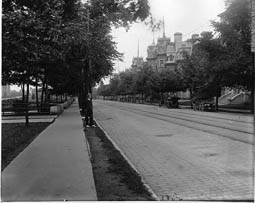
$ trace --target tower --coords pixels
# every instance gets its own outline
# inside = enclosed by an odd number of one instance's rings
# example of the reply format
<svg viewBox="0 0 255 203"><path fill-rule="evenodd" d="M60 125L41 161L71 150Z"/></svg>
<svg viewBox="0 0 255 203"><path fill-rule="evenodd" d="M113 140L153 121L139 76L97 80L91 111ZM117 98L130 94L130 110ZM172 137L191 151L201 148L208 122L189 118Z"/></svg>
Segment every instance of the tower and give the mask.
<svg viewBox="0 0 255 203"><path fill-rule="evenodd" d="M139 68L140 70L143 66L144 60L143 62L143 57L140 57L139 54L139 39L138 42L138 46L137 53L137 57L133 57L132 63L131 67L132 67L134 71L139 71Z"/></svg>
<svg viewBox="0 0 255 203"><path fill-rule="evenodd" d="M175 50L176 51L178 51L182 46L182 33L178 32L177 31L174 35Z"/></svg>

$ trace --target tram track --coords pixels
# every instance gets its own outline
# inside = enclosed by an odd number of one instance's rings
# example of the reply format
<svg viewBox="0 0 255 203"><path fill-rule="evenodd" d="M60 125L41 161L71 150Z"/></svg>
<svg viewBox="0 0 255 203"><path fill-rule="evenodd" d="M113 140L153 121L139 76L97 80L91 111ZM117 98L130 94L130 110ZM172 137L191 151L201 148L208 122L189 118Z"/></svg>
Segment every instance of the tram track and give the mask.
<svg viewBox="0 0 255 203"><path fill-rule="evenodd" d="M217 200L248 199L252 198L252 149L253 135L249 132L251 128L251 124L245 122L247 117L250 122L252 117L235 114L231 114L203 112L194 112L190 110L157 108L157 106L150 106L116 102L95 101L95 117L137 168L139 172L145 179L148 184L159 197L175 194L182 199L198 198L203 199L213 198L217 197ZM213 123L214 127L207 124ZM222 117L220 119L212 117ZM223 125L221 128L217 125ZM248 127L246 131L246 123Z"/></svg>
<svg viewBox="0 0 255 203"><path fill-rule="evenodd" d="M188 121L196 122L197 123L211 126L220 128L233 130L244 133L253 134L253 130L244 130L236 129L235 127L237 126L248 129L246 128L248 127L247 124L244 122L240 122L239 124L236 120L237 123L233 123L234 121L229 121L232 123L227 122L226 123L226 118L224 124L222 121L218 121L214 119L204 118L202 120L206 122L202 122L201 123L201 118L195 115L193 116L190 114L184 118L181 116L184 116L180 113L176 113L172 111L168 113L171 113L167 115L166 114L149 111L139 109L135 108L135 110L137 110L142 111L146 113L150 113L161 116L165 117L169 117L183 120ZM216 124L209 123L205 121L205 120L216 123L218 123ZM230 126L232 127L222 126L223 124ZM192 119L200 119L198 120L194 120ZM241 126L240 124L241 123Z"/></svg>
<svg viewBox="0 0 255 203"><path fill-rule="evenodd" d="M210 113L209 111L210 115L206 115L204 111L191 111L189 110L185 111L178 109L167 109L165 108L165 110L170 110L172 114L172 112L184 115L183 114L191 116L201 117L211 119L215 119L219 120L226 121L226 120L240 123L246 123L253 124L253 122L250 118L249 120L249 116L243 115L237 117L245 117L248 119L244 121L243 121L239 119L228 118L226 117L221 117L223 116L222 113L218 113L213 112L214 114L213 116L211 111ZM139 104L126 103L123 103L115 102L118 104L129 104L129 106L132 106L133 109L135 105L139 106ZM147 109L151 109L151 105L142 105L143 107ZM164 108L159 108L155 106L154 107L155 110L164 109Z"/></svg>
<svg viewBox="0 0 255 203"><path fill-rule="evenodd" d="M184 118L177 115L171 111L171 114L166 115L166 114L145 110L129 105L128 107L123 105L114 105L104 104L113 108L117 108L121 110L131 112L140 115L149 117L160 120L166 122L171 123L182 126L209 133L215 135L224 137L230 139L248 144L253 144L254 142L252 138L253 138L253 134L252 129L248 130L238 129L234 123L228 124L228 126L224 126L223 127L221 123L217 124L219 125L206 122L202 119L198 120L192 118L192 116L188 118ZM239 123L245 123L240 121ZM215 121L218 122L220 121Z"/></svg>

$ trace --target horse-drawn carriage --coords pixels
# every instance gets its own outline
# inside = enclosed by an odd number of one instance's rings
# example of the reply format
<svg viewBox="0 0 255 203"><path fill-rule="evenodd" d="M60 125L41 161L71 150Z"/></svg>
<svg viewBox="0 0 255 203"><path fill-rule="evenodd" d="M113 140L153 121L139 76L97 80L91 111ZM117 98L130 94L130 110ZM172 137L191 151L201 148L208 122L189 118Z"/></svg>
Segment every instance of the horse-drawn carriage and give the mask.
<svg viewBox="0 0 255 203"><path fill-rule="evenodd" d="M173 97L168 97L166 102L166 106L169 108L178 108L179 106L179 101L178 103L179 98L175 96L171 96Z"/></svg>
<svg viewBox="0 0 255 203"><path fill-rule="evenodd" d="M199 87L198 87L193 95L191 100L192 102L192 106L194 110L207 111L215 111L216 109L216 105L215 92L216 94L215 88L211 87L207 84Z"/></svg>
<svg viewBox="0 0 255 203"><path fill-rule="evenodd" d="M179 98L176 95L176 94L168 92L169 93L163 93L162 92L161 97L159 101L159 106L165 105L168 108L178 108L179 106L179 101L178 103Z"/></svg>
<svg viewBox="0 0 255 203"><path fill-rule="evenodd" d="M215 103L214 99L192 99L192 106L194 110L205 111L215 111Z"/></svg>

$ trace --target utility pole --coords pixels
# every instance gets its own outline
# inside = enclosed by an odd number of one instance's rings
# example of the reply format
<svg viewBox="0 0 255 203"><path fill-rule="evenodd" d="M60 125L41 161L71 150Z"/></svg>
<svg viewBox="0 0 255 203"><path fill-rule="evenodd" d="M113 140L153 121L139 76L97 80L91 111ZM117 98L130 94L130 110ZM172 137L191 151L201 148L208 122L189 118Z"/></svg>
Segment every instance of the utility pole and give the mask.
<svg viewBox="0 0 255 203"><path fill-rule="evenodd" d="M80 99L79 103L83 113L82 116L84 116L86 125L94 125L93 116L92 93L92 76L91 72L92 68L91 53L91 45L90 20L90 4L89 0L86 4L86 15L85 13L86 19L85 18L86 25L85 29L86 35L87 55L87 57L85 57L81 60L82 64L81 74L82 78L82 89L81 89L79 97Z"/></svg>
<svg viewBox="0 0 255 203"><path fill-rule="evenodd" d="M165 35L165 27L164 16L163 19L163 38L167 37Z"/></svg>
<svg viewBox="0 0 255 203"><path fill-rule="evenodd" d="M253 52L253 63L252 80L253 78L252 85L251 93L252 99L251 97L252 102L251 106L252 110L252 112L254 115L254 123L255 121L255 0L251 0L251 19L252 17L251 26L251 52Z"/></svg>
<svg viewBox="0 0 255 203"><path fill-rule="evenodd" d="M252 81L251 96L251 105L253 116L253 129L255 129L255 0L251 0L251 51L253 54L253 62ZM253 154L255 154L255 146L253 146ZM255 174L255 173L254 169L253 172L253 178ZM255 161L253 158L253 166L255 162ZM253 180L253 189L254 187L254 178Z"/></svg>
<svg viewBox="0 0 255 203"><path fill-rule="evenodd" d="M88 6L87 15L87 38L88 56L88 67L86 75L86 98L88 102L89 102L87 108L91 108L90 110L91 112L89 113L90 119L90 124L92 125L94 124L93 117L93 110L92 93L92 72L91 55L91 41L90 24L90 13L89 8ZM90 96L90 98L87 98L88 96L88 92Z"/></svg>

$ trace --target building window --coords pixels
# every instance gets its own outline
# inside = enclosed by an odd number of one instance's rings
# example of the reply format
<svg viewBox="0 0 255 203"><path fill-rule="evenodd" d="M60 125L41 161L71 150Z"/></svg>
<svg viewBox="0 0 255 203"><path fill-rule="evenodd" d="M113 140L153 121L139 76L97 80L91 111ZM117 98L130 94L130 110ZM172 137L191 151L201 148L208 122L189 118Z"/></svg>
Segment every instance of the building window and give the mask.
<svg viewBox="0 0 255 203"><path fill-rule="evenodd" d="M169 57L169 61L173 61L174 59L173 55L170 55Z"/></svg>
<svg viewBox="0 0 255 203"><path fill-rule="evenodd" d="M164 66L164 60L162 59L160 60L159 61L159 66L162 67Z"/></svg>
<svg viewBox="0 0 255 203"><path fill-rule="evenodd" d="M180 55L180 59L183 59L183 52L180 52L179 57Z"/></svg>

